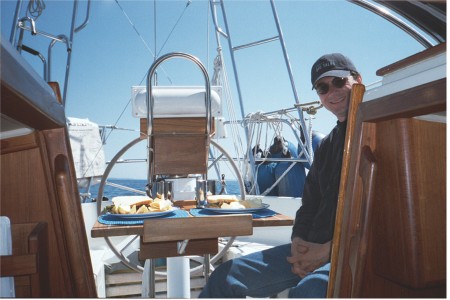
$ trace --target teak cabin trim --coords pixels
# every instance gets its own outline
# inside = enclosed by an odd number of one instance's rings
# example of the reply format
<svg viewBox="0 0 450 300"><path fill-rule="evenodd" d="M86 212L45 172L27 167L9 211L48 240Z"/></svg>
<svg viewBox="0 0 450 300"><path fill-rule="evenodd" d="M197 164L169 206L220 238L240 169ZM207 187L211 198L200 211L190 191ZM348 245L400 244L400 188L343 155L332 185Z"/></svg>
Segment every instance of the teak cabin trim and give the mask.
<svg viewBox="0 0 450 300"><path fill-rule="evenodd" d="M12 228L13 254L0 257L1 269L0 276L14 276L16 285L16 297L76 297L89 298L97 296L79 195L71 150L65 121L65 114L52 89L37 75L32 72L28 73L23 58L6 49L6 45L2 44L1 115L26 125L33 132L29 134L1 139L1 188L0 215L9 217ZM20 76L26 80L14 81L11 72L24 72ZM31 265L17 264L18 258L25 255ZM39 232L23 230L31 227L39 228ZM47 111L40 109L47 106ZM27 92L27 88L34 89Z"/></svg>
<svg viewBox="0 0 450 300"><path fill-rule="evenodd" d="M350 161L344 199L339 200L332 254L328 297L380 297L418 297L423 298L446 297L446 123L433 122L416 118L427 114L446 113L446 78L438 80L374 100L361 103L356 114L354 133L350 150ZM364 178L360 171L362 151L366 146L373 154L377 170L371 182L374 186L372 203L368 206L364 197ZM353 244L361 228L366 228L367 240ZM360 207L368 207L364 214L368 216L366 220L355 217ZM359 266L358 272L354 269L355 265Z"/></svg>

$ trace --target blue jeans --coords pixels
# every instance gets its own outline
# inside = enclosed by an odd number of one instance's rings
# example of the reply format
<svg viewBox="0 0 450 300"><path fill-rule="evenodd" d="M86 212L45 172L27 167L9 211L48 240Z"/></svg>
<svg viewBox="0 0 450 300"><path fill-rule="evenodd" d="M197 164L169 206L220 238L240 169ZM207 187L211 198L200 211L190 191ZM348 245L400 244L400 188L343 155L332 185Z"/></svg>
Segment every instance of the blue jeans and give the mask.
<svg viewBox="0 0 450 300"><path fill-rule="evenodd" d="M289 298L326 298L330 265L329 262L303 278L301 278L291 272L291 264L287 262L286 257L291 256L291 244L286 244L262 251L253 253L242 257L227 261L219 266L211 275L199 297L202 298L243 298L247 296L254 297L269 297L277 294L290 287Z"/></svg>

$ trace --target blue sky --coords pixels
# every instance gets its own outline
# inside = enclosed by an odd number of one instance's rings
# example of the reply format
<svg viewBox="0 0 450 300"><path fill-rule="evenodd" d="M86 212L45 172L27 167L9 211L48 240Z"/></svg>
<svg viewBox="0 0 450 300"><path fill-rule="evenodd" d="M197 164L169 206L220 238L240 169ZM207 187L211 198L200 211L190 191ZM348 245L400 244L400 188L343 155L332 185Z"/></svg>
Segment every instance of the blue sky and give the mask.
<svg viewBox="0 0 450 300"><path fill-rule="evenodd" d="M139 32L139 37L115 0L93 0L90 14L90 20L86 28L75 34L66 107L67 116L86 118L103 125L114 124L120 127L135 130L139 130L139 120L131 117L131 106L127 106L131 93L131 86L145 84L145 75L154 59L153 53L163 54L176 51L189 53L198 57L212 74L214 58L216 54L215 36L212 30L207 0L194 0L186 7L187 1L118 1ZM318 57L325 53L340 52L350 57L362 75L365 83L370 84L381 79L374 74L378 69L424 49L420 44L391 24L357 6L345 1L314 1L286 0L275 1L288 52L299 98L302 103L318 100L316 94L311 90L310 67ZM236 57L246 113L258 111L271 111L292 106L294 101L279 44L275 42L258 47L242 50L236 53ZM275 26L270 18L272 13L268 1L235 1L225 2L234 45L244 44L276 35ZM72 6L70 1L45 1L46 11L36 22L38 30L56 34L67 33ZM204 85L200 73L181 62L169 62L157 76L161 85L167 84L182 85L187 84ZM106 159L110 160L120 148L136 137L138 133L131 131L115 131L109 138L105 147ZM16 1L1 0L1 19L2 35L9 39L12 17ZM62 84L66 53L63 45L55 45L52 74ZM327 133L335 124L335 117L321 109L314 120L314 129ZM134 178L145 178L146 174L141 167L115 169L111 177ZM48 41L35 37L37 50L47 54ZM35 58L25 55L38 73L42 74L42 63ZM84 18L85 2L80 0L78 25ZM145 155L142 149L130 151L129 159ZM24 43L31 44L30 35L26 33ZM223 39L223 48L228 46Z"/></svg>

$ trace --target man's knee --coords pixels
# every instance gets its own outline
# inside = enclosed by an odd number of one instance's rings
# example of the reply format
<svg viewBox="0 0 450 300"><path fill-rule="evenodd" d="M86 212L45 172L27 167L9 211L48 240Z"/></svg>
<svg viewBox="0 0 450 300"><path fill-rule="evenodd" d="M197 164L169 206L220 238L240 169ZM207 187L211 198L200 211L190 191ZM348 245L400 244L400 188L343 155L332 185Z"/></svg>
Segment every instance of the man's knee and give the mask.
<svg viewBox="0 0 450 300"><path fill-rule="evenodd" d="M325 266L316 270L312 273L303 278L296 287L292 288L289 292L289 298L325 298L327 293L328 284L329 276L329 267Z"/></svg>

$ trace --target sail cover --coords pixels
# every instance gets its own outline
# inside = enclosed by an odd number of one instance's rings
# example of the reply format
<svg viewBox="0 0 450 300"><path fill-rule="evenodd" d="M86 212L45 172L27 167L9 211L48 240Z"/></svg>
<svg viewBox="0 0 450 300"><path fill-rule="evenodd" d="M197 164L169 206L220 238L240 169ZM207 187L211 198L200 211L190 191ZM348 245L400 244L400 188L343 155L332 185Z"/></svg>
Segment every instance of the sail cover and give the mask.
<svg viewBox="0 0 450 300"><path fill-rule="evenodd" d="M99 176L103 175L105 167L105 157L103 149L98 125L86 119L81 119L70 117L68 117L67 122L70 140L74 163L77 179Z"/></svg>

